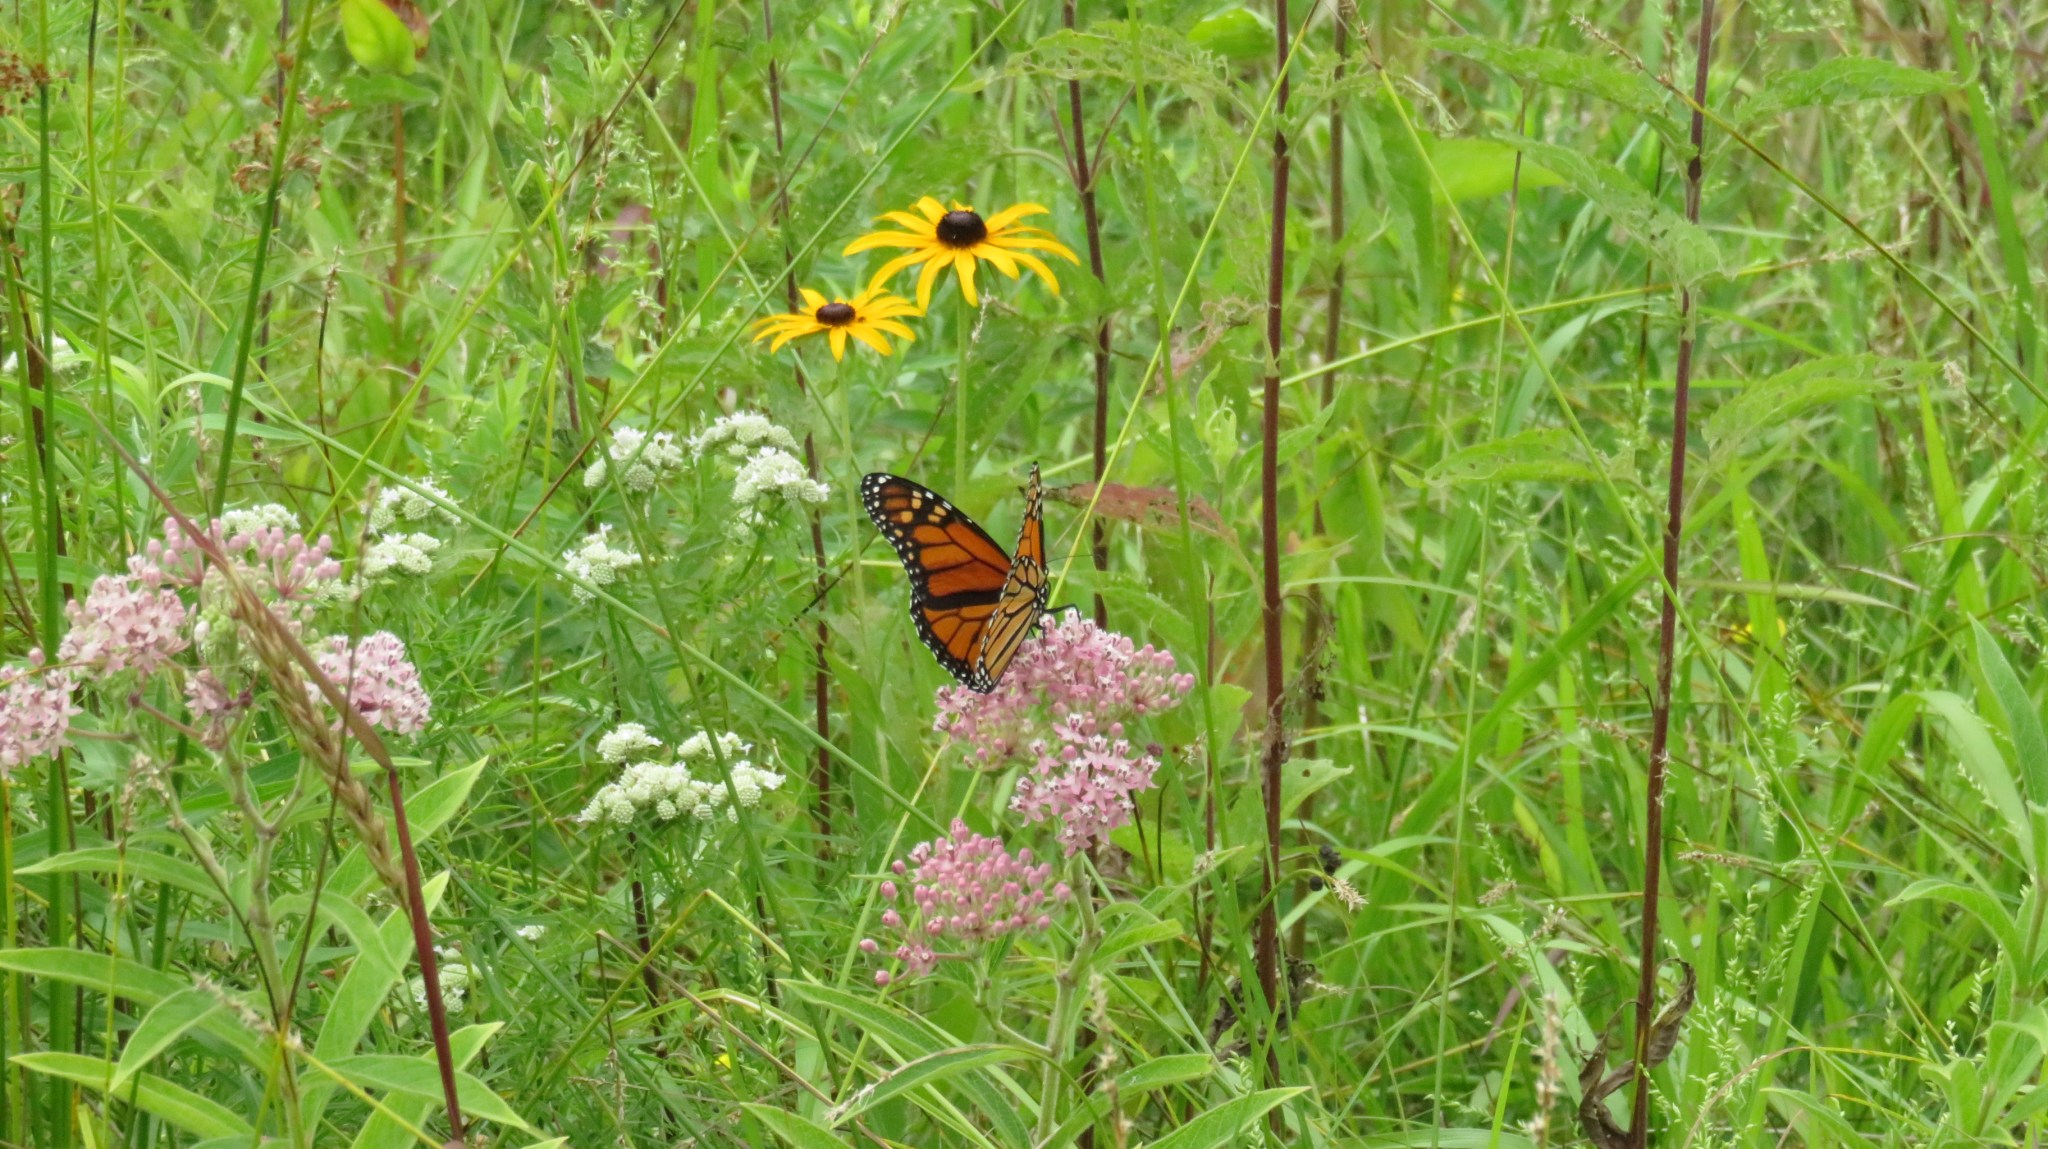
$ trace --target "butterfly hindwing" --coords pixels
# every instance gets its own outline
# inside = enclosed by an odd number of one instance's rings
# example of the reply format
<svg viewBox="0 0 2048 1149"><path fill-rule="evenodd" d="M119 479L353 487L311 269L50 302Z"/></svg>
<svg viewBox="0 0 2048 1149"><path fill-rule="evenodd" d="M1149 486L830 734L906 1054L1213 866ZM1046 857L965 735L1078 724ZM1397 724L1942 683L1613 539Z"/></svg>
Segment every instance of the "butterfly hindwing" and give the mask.
<svg viewBox="0 0 2048 1149"><path fill-rule="evenodd" d="M1032 466L1026 489L1025 510L1017 546L991 619L984 628L974 666L975 681L968 685L985 692L994 689L1022 644L1043 615L1050 588L1046 570L1042 518L1042 487L1036 465Z"/></svg>
<svg viewBox="0 0 2048 1149"><path fill-rule="evenodd" d="M922 640L939 662L957 681L979 692L991 692L1042 613L1049 590L1045 566L1042 521L1042 493L1035 465L1026 492L1026 510L1015 557L1008 554L979 526L936 493L908 479L881 473L865 475L862 484L863 505L872 521L897 552L911 584L910 614Z"/></svg>
<svg viewBox="0 0 2048 1149"><path fill-rule="evenodd" d="M963 684L974 686L983 630L1001 598L1011 567L1010 557L986 532L931 489L899 476L878 473L865 476L862 483L863 505L872 521L897 552L911 584L910 614L922 640L942 666Z"/></svg>

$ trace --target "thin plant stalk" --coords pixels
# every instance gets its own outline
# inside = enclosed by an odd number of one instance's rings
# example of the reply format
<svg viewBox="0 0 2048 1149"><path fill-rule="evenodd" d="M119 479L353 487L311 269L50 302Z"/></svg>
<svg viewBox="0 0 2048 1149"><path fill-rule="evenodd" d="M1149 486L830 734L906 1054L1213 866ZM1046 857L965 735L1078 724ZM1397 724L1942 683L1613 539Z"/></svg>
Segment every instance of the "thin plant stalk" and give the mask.
<svg viewBox="0 0 2048 1149"><path fill-rule="evenodd" d="M1285 677L1278 506L1278 439L1281 399L1280 358L1284 324L1285 237L1290 160L1284 122L1288 100L1289 30L1288 0L1273 0L1278 75L1274 117L1266 334L1269 361L1264 382L1261 433L1261 539L1263 587L1264 703L1266 724L1260 758L1267 847L1256 936L1256 968L1269 1016L1282 1009L1279 963L1277 888L1281 872L1280 810L1282 765L1287 749L1284 722ZM1268 1044L1266 1064L1269 1075L1277 1076L1277 1048Z"/></svg>
<svg viewBox="0 0 2048 1149"><path fill-rule="evenodd" d="M1628 1142L1632 1149L1645 1149L1648 1141L1649 1072L1646 1067L1656 1002L1664 792L1669 756L1668 744L1675 648L1680 547L1683 525L1685 462L1688 434L1689 392L1695 348L1693 293L1689 285L1680 288L1680 337L1675 367L1666 527L1663 538L1663 587L1659 626L1659 643L1645 794L1644 849L1639 983L1636 1007L1635 1076ZM1714 0L1701 0L1690 131L1691 154L1686 167L1685 214L1696 225L1700 212L1705 101L1714 17Z"/></svg>
<svg viewBox="0 0 2048 1149"><path fill-rule="evenodd" d="M1076 77L1067 81L1072 140L1071 174L1081 203L1090 269L1099 284L1106 283L1099 214L1094 184L1095 176L1088 149L1080 79ZM1112 319L1106 311L1097 320L1092 349L1094 390L1093 440L1093 478L1098 487L1106 478ZM1099 515L1093 522L1092 559L1098 573L1108 570L1108 547L1106 525ZM1076 0L1063 0L1063 24L1069 30L1076 28ZM1093 611L1097 626L1107 626L1106 605L1099 592L1094 595Z"/></svg>
<svg viewBox="0 0 2048 1149"><path fill-rule="evenodd" d="M234 455L235 440L257 321L261 312L267 261L278 215L283 173L296 118L293 114L299 75L295 61L304 60L308 30L315 21L301 21L291 51L280 53L280 68L289 72L285 93L277 108L275 142L270 161L264 205L261 210L249 284L238 332L228 398L219 450L220 456L209 506L211 514L217 518L223 508Z"/></svg>
<svg viewBox="0 0 2048 1149"><path fill-rule="evenodd" d="M817 748L813 771L821 856L830 853L832 832L831 755L824 745L830 739L830 675L827 653L830 631L822 613L823 601L830 587L819 509L812 507L807 514L815 573L815 593L819 612L813 644L815 660L813 688L815 725L821 745ZM778 163L785 157L785 139L781 105L779 66L774 55L774 29L771 0L762 0L763 36L769 47L767 74L770 106ZM794 274L794 259L787 240L789 205L786 173L778 173L775 222L783 234L786 303L792 313L799 309L800 298ZM813 432L805 430L804 453L808 476L815 482L820 475ZM809 395L806 374L799 360L793 368L799 395Z"/></svg>
<svg viewBox="0 0 2048 1149"><path fill-rule="evenodd" d="M394 101L392 106L393 256L388 272L388 305L392 344L394 351L402 350L403 332L407 229L406 144L403 103ZM394 383L395 387L404 385L402 380ZM419 401L426 401L423 393Z"/></svg>
<svg viewBox="0 0 2048 1149"><path fill-rule="evenodd" d="M1328 157L1329 208L1331 247L1337 254L1326 296L1326 326L1322 348L1322 363L1329 364L1336 360L1341 338L1345 267L1341 252L1345 233L1344 168L1344 124L1342 100L1332 97L1329 106L1330 147ZM1304 691L1303 729L1318 727L1321 690L1318 649L1332 621L1326 607L1322 585L1318 582L1307 587L1302 676L1310 681ZM1341 8L1333 20L1333 84L1340 86L1345 76L1348 45L1347 26ZM1289 952L1298 959L1305 949L1307 917L1297 918L1289 939ZM1320 388L1320 408L1327 409L1334 400L1335 370L1323 373ZM1327 530L1319 493L1312 505L1313 533L1320 538ZM1309 822L1315 799L1313 792L1301 804L1300 819Z"/></svg>

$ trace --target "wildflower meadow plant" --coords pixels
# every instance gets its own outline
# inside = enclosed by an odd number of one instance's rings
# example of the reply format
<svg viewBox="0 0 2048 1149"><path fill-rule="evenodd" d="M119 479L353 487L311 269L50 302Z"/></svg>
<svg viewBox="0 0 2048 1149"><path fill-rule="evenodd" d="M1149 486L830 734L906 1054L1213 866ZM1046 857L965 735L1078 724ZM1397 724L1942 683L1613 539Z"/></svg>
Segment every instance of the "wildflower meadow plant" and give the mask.
<svg viewBox="0 0 2048 1149"><path fill-rule="evenodd" d="M635 494L645 494L681 469L686 459L683 447L677 443L674 433L667 431L648 432L626 424L614 424L611 429L605 455L592 462L584 471L583 482L586 489L598 489L605 484L613 468L619 468L619 482L626 491Z"/></svg>
<svg viewBox="0 0 2048 1149"><path fill-rule="evenodd" d="M571 584L571 595L579 602L590 602L596 597L591 587L608 587L617 581L620 571L639 565L643 558L637 552L612 546L610 542L610 524L600 524L597 530L586 536L580 543L563 554L564 568L578 581Z"/></svg>
<svg viewBox="0 0 2048 1149"><path fill-rule="evenodd" d="M628 825L645 815L662 824L687 815L702 823L715 819L721 810L728 821L737 822L739 809L757 806L765 793L781 788L785 775L751 761L753 746L728 731L715 736L700 731L680 743L668 761L653 756L663 745L638 723L626 723L599 738L598 753L603 761L624 766L617 778L600 789L577 818L581 823ZM731 782L730 789L719 767L721 759Z"/></svg>
<svg viewBox="0 0 2048 1149"><path fill-rule="evenodd" d="M1051 924L1049 905L1071 898L1070 886L1055 882L1051 863L1034 863L1029 848L1012 854L999 838L975 834L963 821L955 819L947 836L917 844L906 858L890 865L896 880L883 880L879 890L885 905L880 924L896 944L890 951L908 977L932 973L941 957L934 944L977 945L1015 932L1043 930ZM882 944L868 937L858 944L863 953L881 953ZM888 986L897 976L888 970L877 970L875 983Z"/></svg>
<svg viewBox="0 0 2048 1149"><path fill-rule="evenodd" d="M1102 628L1077 613L1047 615L1039 635L1024 644L995 690L983 694L958 685L940 688L934 729L965 745L976 763L991 768L1023 757L1031 763L1012 798L1012 809L1030 822L1057 820L1059 841L1070 854L1099 843L1130 818L1133 795L1152 787L1159 762L1156 752L1134 748L1125 724L1178 706L1193 685L1193 676L1177 671L1172 655Z"/></svg>

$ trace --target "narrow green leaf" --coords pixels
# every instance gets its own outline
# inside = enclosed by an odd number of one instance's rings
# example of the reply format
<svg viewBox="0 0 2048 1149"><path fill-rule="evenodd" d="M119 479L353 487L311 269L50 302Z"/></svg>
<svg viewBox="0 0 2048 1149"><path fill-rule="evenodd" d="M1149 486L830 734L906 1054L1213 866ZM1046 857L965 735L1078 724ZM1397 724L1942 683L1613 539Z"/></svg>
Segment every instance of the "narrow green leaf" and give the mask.
<svg viewBox="0 0 2048 1149"><path fill-rule="evenodd" d="M150 882L187 892L210 904L221 905L221 891L198 865L173 856L153 851L130 848L124 853L116 847L90 847L68 851L16 869L18 874L73 873L98 873L113 874L125 871L129 880Z"/></svg>
<svg viewBox="0 0 2048 1149"><path fill-rule="evenodd" d="M836 1114L832 1124L837 1126L892 1097L921 1085L936 1084L958 1075L992 1065L1029 1059L1033 1053L1022 1048L997 1045L974 1045L944 1051L909 1061L892 1070L861 1092L857 1103Z"/></svg>
<svg viewBox="0 0 2048 1149"><path fill-rule="evenodd" d="M89 989L152 1006L180 992L193 988L188 981L127 959L66 949L29 948L0 951L0 969ZM206 1016L200 1023L211 1036L221 1039L254 1066L262 1063L255 1036L237 1020L225 1012Z"/></svg>
<svg viewBox="0 0 2048 1149"><path fill-rule="evenodd" d="M2005 759L1982 720L1961 697L1946 691L1922 692L1928 709L1944 720L1951 744L1980 791L2007 823L2007 827L2019 845L2021 857L2034 858L2034 835L2026 806Z"/></svg>
<svg viewBox="0 0 2048 1149"><path fill-rule="evenodd" d="M1917 901L1934 901L1952 904L1967 912L1987 928L2010 959L2017 962L2024 959L2023 939L2018 926L2000 901L1988 892L1943 879L1926 878L1915 881L1889 900L1888 904L1904 904Z"/></svg>
<svg viewBox="0 0 2048 1149"><path fill-rule="evenodd" d="M1500 438L1490 439L1459 450L1431 467L1427 475L1429 482L1454 484L1539 481L1562 482L1598 481L1605 469L1589 458L1569 431L1562 428L1535 428Z"/></svg>
<svg viewBox="0 0 2048 1149"><path fill-rule="evenodd" d="M244 1120L227 1107L157 1076L145 1076L117 1095L121 1100L201 1138L227 1137L253 1138L254 1132ZM19 1054L10 1060L31 1070L69 1081L96 1093L103 1092L115 1068L103 1059L62 1052L38 1052Z"/></svg>
<svg viewBox="0 0 2048 1149"><path fill-rule="evenodd" d="M745 1103L743 1108L794 1149L851 1149L850 1145L832 1132L794 1113L759 1104Z"/></svg>
<svg viewBox="0 0 2048 1149"><path fill-rule="evenodd" d="M1216 1149L1221 1146L1242 1144L1240 1137L1246 1129L1275 1107L1307 1090L1299 1086L1265 1090L1220 1104L1197 1116L1164 1137L1150 1144L1149 1149Z"/></svg>
<svg viewBox="0 0 2048 1149"><path fill-rule="evenodd" d="M1983 625L1973 619L1972 624L1980 669L1992 690L1992 697L2001 714L2003 726L2014 747L2026 798L2035 804L2048 804L2048 732L2044 732L2038 710L1995 639Z"/></svg>
<svg viewBox="0 0 2048 1149"><path fill-rule="evenodd" d="M164 999L149 1010L131 1033L123 1048L111 1088L117 1092L129 1079L142 1070L157 1056L210 1015L226 1007L217 997L195 988L180 991Z"/></svg>
<svg viewBox="0 0 2048 1149"><path fill-rule="evenodd" d="M365 1054L335 1059L327 1063L329 1068L365 1089L405 1093L439 1099L443 1094L438 1067L431 1057L377 1054ZM536 1131L484 1083L467 1072L458 1071L456 1075L457 1095L466 1114L487 1119L532 1133Z"/></svg>
<svg viewBox="0 0 2048 1149"><path fill-rule="evenodd" d="M1674 147L1684 146L1688 136L1671 113L1675 99L1641 71L1620 66L1603 53L1576 51L1473 37L1442 37L1431 42L1437 50L1482 62L1516 78L1590 95L1616 105L1648 120Z"/></svg>
<svg viewBox="0 0 2048 1149"><path fill-rule="evenodd" d="M1189 29L1188 38L1194 45L1232 60L1263 59L1271 57L1275 51L1275 36L1271 25L1258 14L1244 7L1228 7L1200 20Z"/></svg>
<svg viewBox="0 0 2048 1149"><path fill-rule="evenodd" d="M1118 1090L1124 1095L1131 1096L1210 1076L1216 1069L1216 1060L1208 1054L1180 1054L1152 1058L1142 1064L1133 1067L1117 1077Z"/></svg>
<svg viewBox="0 0 2048 1149"><path fill-rule="evenodd" d="M1955 75L1912 68L1879 58L1841 57L1810 67L1772 71L1764 89L1737 108L1737 123L1747 124L1793 109L1879 99L1913 98L1956 91L1960 85Z"/></svg>
<svg viewBox="0 0 2048 1149"><path fill-rule="evenodd" d="M1680 284L1693 284L1722 270L1720 247L1707 232L1655 198L1641 186L1610 163L1588 157L1582 151L1538 141L1509 137L1507 142L1587 196L1634 240L1650 250Z"/></svg>

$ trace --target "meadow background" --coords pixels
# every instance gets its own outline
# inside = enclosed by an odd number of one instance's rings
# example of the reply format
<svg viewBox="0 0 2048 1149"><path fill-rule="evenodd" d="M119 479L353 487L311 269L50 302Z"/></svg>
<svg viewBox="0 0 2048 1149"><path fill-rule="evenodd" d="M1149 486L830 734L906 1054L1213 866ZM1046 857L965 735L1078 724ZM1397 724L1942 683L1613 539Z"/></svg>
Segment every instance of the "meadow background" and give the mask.
<svg viewBox="0 0 2048 1149"><path fill-rule="evenodd" d="M2048 17L2024 4L1950 3L1214 5L1211 0L513 4L8 0L0 31L1 589L8 689L1 728L0 1142L39 1146L435 1145L450 1137L445 1064L475 1145L1518 1146L1632 1141L1634 1020L1646 953L1657 1008L1646 1135L1662 1146L2034 1144L2045 1116L2048 812L2041 533L2048 367L2041 344ZM860 475L890 469L939 489L1008 546L1031 463L1044 469L1055 602L1166 654L1193 685L1123 734L1158 769L1125 826L1079 852L1011 804L1034 753L935 731L946 683L904 617L905 579L859 506ZM28 722L96 577L123 573L175 511L193 523L235 509L332 546L335 592L278 612L313 636L396 635L418 684L388 661L380 723L336 724L279 630L253 629L222 581L181 591L214 629L149 674L78 661L69 736ZM795 286L851 295L882 260L843 248L924 195L993 212L1020 202L1079 259L1010 281L983 264L974 308L949 272L895 354L749 341ZM959 819L1054 867L1048 925L969 943L918 976L880 947L890 865ZM683 755L705 813L628 802L625 820L579 818L620 774L625 722ZM810 469L764 495L706 433L734 412L765 416ZM1675 400L1688 400L1674 614L1660 635ZM212 658L248 685L228 733L204 728L185 690ZM409 904L429 913L441 1009L425 983ZM1644 930L1647 861L1661 867L1656 928ZM384 838L404 794L410 847Z"/></svg>

